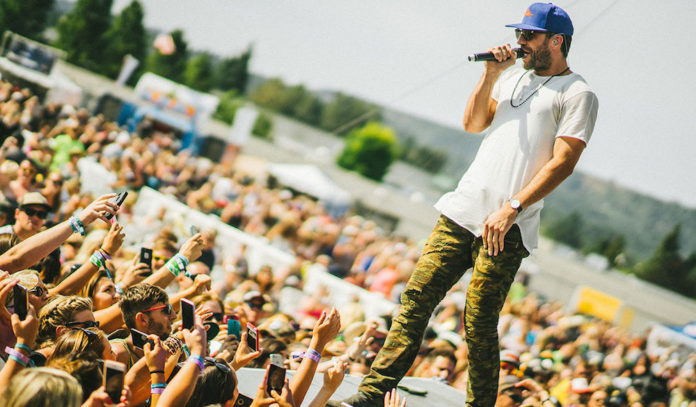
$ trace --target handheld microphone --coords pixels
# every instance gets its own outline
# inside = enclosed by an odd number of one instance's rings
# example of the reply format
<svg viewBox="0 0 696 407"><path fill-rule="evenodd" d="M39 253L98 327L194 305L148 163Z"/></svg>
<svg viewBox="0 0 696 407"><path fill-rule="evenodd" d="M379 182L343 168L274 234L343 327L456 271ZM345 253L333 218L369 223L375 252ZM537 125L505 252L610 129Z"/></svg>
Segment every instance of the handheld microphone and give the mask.
<svg viewBox="0 0 696 407"><path fill-rule="evenodd" d="M487 61L497 61L494 55L491 51L486 53L478 53L468 56L468 61L472 62ZM520 58L524 56L527 53L520 48L515 48L511 50L516 53L517 57Z"/></svg>

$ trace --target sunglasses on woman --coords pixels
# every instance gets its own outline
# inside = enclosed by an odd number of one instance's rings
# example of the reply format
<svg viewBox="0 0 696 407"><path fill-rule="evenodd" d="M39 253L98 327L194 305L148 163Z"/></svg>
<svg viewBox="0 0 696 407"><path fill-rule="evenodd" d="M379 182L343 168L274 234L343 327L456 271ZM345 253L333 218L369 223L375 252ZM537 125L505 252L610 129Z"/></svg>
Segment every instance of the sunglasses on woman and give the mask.
<svg viewBox="0 0 696 407"><path fill-rule="evenodd" d="M98 328L100 324L99 321L72 321L74 322L69 322L64 325L67 327L76 327L80 326L83 328Z"/></svg>

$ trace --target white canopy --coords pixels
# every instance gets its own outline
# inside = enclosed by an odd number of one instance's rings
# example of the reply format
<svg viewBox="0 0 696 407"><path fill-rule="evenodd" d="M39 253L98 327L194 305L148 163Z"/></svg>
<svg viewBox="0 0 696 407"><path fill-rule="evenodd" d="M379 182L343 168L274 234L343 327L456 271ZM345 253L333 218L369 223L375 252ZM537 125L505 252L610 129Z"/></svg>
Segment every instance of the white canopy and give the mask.
<svg viewBox="0 0 696 407"><path fill-rule="evenodd" d="M349 193L341 188L337 185L315 165L303 164L271 164L268 169L269 173L277 179L279 183L295 190L309 195L335 206L349 205L351 201L351 197Z"/></svg>

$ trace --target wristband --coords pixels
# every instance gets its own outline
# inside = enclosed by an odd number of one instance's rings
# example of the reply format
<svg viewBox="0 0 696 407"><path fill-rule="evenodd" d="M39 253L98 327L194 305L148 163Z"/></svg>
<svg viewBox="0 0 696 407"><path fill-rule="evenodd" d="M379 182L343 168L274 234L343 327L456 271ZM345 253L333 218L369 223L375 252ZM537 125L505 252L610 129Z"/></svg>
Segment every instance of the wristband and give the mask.
<svg viewBox="0 0 696 407"><path fill-rule="evenodd" d="M194 362L199 368L202 374L203 370L204 372L205 367L203 358L199 355L193 355L189 356L188 361Z"/></svg>
<svg viewBox="0 0 696 407"><path fill-rule="evenodd" d="M100 246L98 250L103 254L106 259L111 260L112 258L112 257L106 250L101 247Z"/></svg>
<svg viewBox="0 0 696 407"><path fill-rule="evenodd" d="M78 233L83 236L85 236L85 228L80 219L77 216L73 216L69 218L69 220L70 224L73 231L73 232Z"/></svg>
<svg viewBox="0 0 696 407"><path fill-rule="evenodd" d="M181 350L182 349L184 353L187 358L191 356L191 353L188 347L184 342L181 346Z"/></svg>
<svg viewBox="0 0 696 407"><path fill-rule="evenodd" d="M152 388L151 390L151 394L153 394L161 395L164 391L166 389L162 388Z"/></svg>
<svg viewBox="0 0 696 407"><path fill-rule="evenodd" d="M116 284L115 287L116 292L120 295L122 295L124 294L124 290L121 282L120 282Z"/></svg>
<svg viewBox="0 0 696 407"><path fill-rule="evenodd" d="M148 372L152 375L153 374L165 374L165 371L163 370L155 370Z"/></svg>
<svg viewBox="0 0 696 407"><path fill-rule="evenodd" d="M8 358L14 360L20 364L24 367L26 367L30 363L30 359L26 356L20 352L14 349L7 347L6 346L5 351L9 356Z"/></svg>
<svg viewBox="0 0 696 407"><path fill-rule="evenodd" d="M16 343L15 346L15 348L18 348L25 351L29 353L32 351L30 347L25 344L20 343Z"/></svg>
<svg viewBox="0 0 696 407"><path fill-rule="evenodd" d="M113 280L112 274L110 272L106 264L106 258L103 253L99 250L95 250L90 258L90 262L96 267L98 268L102 268L106 271L108 279Z"/></svg>
<svg viewBox="0 0 696 407"><path fill-rule="evenodd" d="M305 352L304 356L318 363L320 362L321 358L321 354L319 353L315 350L310 348Z"/></svg>
<svg viewBox="0 0 696 407"><path fill-rule="evenodd" d="M152 383L151 385L151 389L161 389L166 388L166 383Z"/></svg>

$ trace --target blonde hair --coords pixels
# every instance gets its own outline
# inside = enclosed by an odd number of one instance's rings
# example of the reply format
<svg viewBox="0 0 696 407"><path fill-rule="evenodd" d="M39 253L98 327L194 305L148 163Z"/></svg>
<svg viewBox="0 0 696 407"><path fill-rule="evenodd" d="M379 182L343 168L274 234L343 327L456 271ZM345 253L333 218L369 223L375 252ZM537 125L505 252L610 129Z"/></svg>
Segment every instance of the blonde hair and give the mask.
<svg viewBox="0 0 696 407"><path fill-rule="evenodd" d="M92 310L92 302L90 299L77 296L62 296L58 295L50 300L41 310L39 314L39 328L36 340L37 347L42 347L53 344L56 339L56 329L61 326L73 321L74 316L78 313L87 310Z"/></svg>
<svg viewBox="0 0 696 407"><path fill-rule="evenodd" d="M71 329L66 332L59 338L55 342L55 347L47 362L54 359L64 357L68 357L72 355L80 356L87 352L91 352L96 353L100 359L105 352L105 347L104 343L106 339L104 332L97 328L88 328L84 329ZM87 332L94 332L92 334Z"/></svg>
<svg viewBox="0 0 696 407"><path fill-rule="evenodd" d="M79 407L82 402L83 391L77 380L67 373L57 369L42 367L37 368L25 369L12 377L9 384L0 398L0 405L7 407L51 407L55 406L74 407Z"/></svg>

